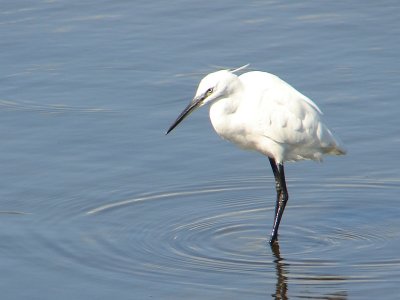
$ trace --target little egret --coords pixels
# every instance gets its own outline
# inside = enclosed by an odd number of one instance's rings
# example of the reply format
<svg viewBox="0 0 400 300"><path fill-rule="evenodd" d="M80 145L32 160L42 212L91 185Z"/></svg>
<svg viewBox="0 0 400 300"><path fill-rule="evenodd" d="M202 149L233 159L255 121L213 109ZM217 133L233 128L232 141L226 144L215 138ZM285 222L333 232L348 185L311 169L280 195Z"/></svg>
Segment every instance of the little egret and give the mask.
<svg viewBox="0 0 400 300"><path fill-rule="evenodd" d="M178 117L165 134L173 130L181 121L197 108L209 103L211 103L209 113L212 125L219 136L245 149L258 151L268 157L274 175L277 195L275 209L275 215L270 240L271 245L277 240L278 230L288 197L284 171L284 162L288 161L311 160L321 161L323 155L342 155L346 153L344 148L323 122L321 118L322 112L313 101L299 92L290 85L273 74L259 71L251 71L238 76L234 73L244 67L234 70L222 70L208 74L201 80L194 98Z"/></svg>

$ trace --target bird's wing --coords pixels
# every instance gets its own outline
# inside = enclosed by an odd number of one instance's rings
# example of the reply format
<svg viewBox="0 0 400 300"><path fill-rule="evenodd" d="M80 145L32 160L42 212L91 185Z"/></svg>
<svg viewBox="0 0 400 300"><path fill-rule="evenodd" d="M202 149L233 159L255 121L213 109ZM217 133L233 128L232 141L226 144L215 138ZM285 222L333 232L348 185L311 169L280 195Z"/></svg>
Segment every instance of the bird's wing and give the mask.
<svg viewBox="0 0 400 300"><path fill-rule="evenodd" d="M258 113L257 125L263 135L279 143L294 145L314 143L318 139L319 131L323 130L320 118L321 112L314 102L300 93L288 84L277 78L277 80L261 91L258 105L263 114Z"/></svg>
<svg viewBox="0 0 400 300"><path fill-rule="evenodd" d="M249 72L240 76L244 87L245 100L241 106L243 119L251 123L249 131L253 134L267 138L281 145L280 150L275 153L271 153L271 155L279 154L281 150L284 151L282 159L290 160L307 159L313 159L320 160L323 154L327 153L332 154L344 154L345 150L322 121L322 113L315 103L275 75L263 72ZM272 149L266 149L264 153L268 153ZM245 132L247 125L243 125ZM258 143L257 136L254 143ZM267 147L271 147L270 143Z"/></svg>

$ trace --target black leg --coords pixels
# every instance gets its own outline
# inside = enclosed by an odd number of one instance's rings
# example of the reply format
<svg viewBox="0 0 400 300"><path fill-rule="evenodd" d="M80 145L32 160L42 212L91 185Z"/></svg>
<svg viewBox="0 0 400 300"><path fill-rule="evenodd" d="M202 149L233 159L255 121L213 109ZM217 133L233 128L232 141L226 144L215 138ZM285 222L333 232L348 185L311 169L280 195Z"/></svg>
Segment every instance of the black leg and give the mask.
<svg viewBox="0 0 400 300"><path fill-rule="evenodd" d="M283 164L279 163L272 167L275 177L277 193L277 202L275 211L275 215L273 227L271 234L270 242L271 246L277 239L278 235L278 231L281 220L286 204L288 200L288 194L286 184ZM270 158L271 166L272 166L272 162L276 162Z"/></svg>
<svg viewBox="0 0 400 300"><path fill-rule="evenodd" d="M276 187L277 196L276 201L275 212L274 216L276 216L278 210L279 204L280 195L282 191L279 179L279 174L277 166L275 161L273 158L269 158L270 164L274 175Z"/></svg>

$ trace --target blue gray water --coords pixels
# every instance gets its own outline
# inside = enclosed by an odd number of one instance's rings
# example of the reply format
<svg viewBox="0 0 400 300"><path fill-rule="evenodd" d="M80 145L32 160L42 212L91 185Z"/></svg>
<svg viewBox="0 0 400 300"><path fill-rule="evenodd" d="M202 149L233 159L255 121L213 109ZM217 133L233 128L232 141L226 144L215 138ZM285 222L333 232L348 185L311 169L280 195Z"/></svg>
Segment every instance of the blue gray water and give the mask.
<svg viewBox="0 0 400 300"><path fill-rule="evenodd" d="M397 299L400 285L400 172L399 153L400 5L397 1L304 1L293 3L274 1L109 1L2 1L0 15L0 138L0 233L1 299L8 299ZM164 132L192 97L199 81L204 75L219 68L237 67L248 63L254 69L275 73L315 101L325 113L326 122L347 146L348 156L327 158L324 163L304 162L286 165L290 198L281 227L279 248L272 249L266 244L272 223L275 194L272 173L267 159L259 154L242 151L219 139L210 125L206 109L199 110L166 137Z"/></svg>

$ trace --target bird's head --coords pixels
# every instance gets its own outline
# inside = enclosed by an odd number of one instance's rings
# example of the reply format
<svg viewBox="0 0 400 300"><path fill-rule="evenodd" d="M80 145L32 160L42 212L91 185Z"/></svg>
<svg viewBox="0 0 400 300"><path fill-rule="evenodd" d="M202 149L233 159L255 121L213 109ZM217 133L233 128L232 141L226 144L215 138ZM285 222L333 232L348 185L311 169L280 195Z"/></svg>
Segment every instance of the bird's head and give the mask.
<svg viewBox="0 0 400 300"><path fill-rule="evenodd" d="M170 127L166 133L167 134L171 131L185 118L192 112L198 108L208 103L217 101L217 100L229 97L237 89L240 84L240 82L237 75L233 74L233 71L227 70L221 70L216 72L211 73L205 76L200 82L194 98L182 112L175 121Z"/></svg>

